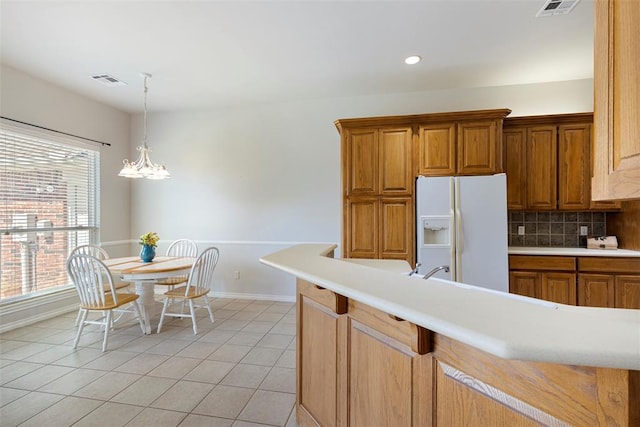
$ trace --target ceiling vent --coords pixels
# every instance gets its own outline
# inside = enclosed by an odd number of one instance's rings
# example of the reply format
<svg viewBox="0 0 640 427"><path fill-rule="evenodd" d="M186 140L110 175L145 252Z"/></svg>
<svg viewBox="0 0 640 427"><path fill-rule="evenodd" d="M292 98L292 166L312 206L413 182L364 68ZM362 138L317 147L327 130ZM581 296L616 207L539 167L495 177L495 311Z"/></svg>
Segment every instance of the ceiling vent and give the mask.
<svg viewBox="0 0 640 427"><path fill-rule="evenodd" d="M98 74L96 75L92 75L91 78L109 87L122 86L127 85L127 83L116 78L108 74Z"/></svg>
<svg viewBox="0 0 640 427"><path fill-rule="evenodd" d="M543 6L536 15L536 17L541 17L550 16L554 15L567 14L572 11L579 1L580 0L547 0Z"/></svg>

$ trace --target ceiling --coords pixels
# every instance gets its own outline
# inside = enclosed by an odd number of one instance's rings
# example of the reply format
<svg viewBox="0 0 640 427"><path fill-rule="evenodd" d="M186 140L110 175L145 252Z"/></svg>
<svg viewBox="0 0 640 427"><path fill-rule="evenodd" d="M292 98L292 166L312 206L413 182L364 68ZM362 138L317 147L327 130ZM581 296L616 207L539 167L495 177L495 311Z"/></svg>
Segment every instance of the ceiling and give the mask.
<svg viewBox="0 0 640 427"><path fill-rule="evenodd" d="M593 0L581 0L570 14L535 18L545 0L534 0L308 1L185 1L123 1L22 1L0 0L0 61L4 64L127 112L143 111L143 72L151 73L148 100L149 111L167 111L222 108L305 99L533 83L591 78L593 74ZM89 77L105 72L129 84L118 87L103 86ZM424 59L415 66L406 65L403 59L412 53Z"/></svg>

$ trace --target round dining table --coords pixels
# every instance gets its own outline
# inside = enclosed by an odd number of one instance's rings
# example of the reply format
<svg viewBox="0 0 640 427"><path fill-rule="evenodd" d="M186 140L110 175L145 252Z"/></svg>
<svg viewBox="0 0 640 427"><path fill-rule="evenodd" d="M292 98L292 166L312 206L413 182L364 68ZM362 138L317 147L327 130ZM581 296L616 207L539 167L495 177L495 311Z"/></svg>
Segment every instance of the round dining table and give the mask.
<svg viewBox="0 0 640 427"><path fill-rule="evenodd" d="M119 278L124 281L134 283L136 292L140 297L139 300L145 328L145 334L151 334L152 328L151 322L156 316L156 302L154 296L154 286L156 281L162 279L175 276L188 274L196 258L188 257L180 257L158 256L154 258L152 262L143 262L138 255L133 257L113 258L104 260L105 265L108 267L112 275Z"/></svg>

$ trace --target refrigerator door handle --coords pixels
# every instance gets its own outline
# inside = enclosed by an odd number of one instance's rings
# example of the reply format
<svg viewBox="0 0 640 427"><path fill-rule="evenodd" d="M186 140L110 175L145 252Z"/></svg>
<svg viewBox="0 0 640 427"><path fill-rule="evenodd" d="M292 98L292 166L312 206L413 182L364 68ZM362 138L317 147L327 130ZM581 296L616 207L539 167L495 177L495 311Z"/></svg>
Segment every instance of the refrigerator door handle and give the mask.
<svg viewBox="0 0 640 427"><path fill-rule="evenodd" d="M463 240L463 233L462 218L460 206L461 201L460 198L460 179L455 177L455 195L456 235L455 244L456 248L455 255L456 266L454 278L455 281L462 282L462 264Z"/></svg>
<svg viewBox="0 0 640 427"><path fill-rule="evenodd" d="M450 261L451 265L450 268L451 272L450 274L452 279L455 280L456 276L457 266L457 259L456 255L457 251L456 244L456 228L455 224L456 220L455 213L455 198L456 190L455 186L456 180L455 178L450 178L450 210L451 220L455 223L450 228Z"/></svg>

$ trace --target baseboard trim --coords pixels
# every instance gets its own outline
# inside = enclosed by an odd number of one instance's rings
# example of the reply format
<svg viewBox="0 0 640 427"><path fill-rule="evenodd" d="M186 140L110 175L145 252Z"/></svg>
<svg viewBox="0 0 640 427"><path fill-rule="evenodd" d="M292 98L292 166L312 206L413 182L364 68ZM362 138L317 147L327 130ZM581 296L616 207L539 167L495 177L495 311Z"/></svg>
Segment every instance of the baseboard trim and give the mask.
<svg viewBox="0 0 640 427"><path fill-rule="evenodd" d="M208 293L210 297L218 298L241 299L249 299L270 301L287 302L295 302L296 300L295 296L265 294L234 293L228 292L212 292Z"/></svg>
<svg viewBox="0 0 640 427"><path fill-rule="evenodd" d="M56 309L47 311L11 322L2 321L0 328L0 334L7 332L14 329L27 326L65 314L74 311L78 311L78 304L77 301L75 302ZM46 304L42 305L46 307Z"/></svg>

